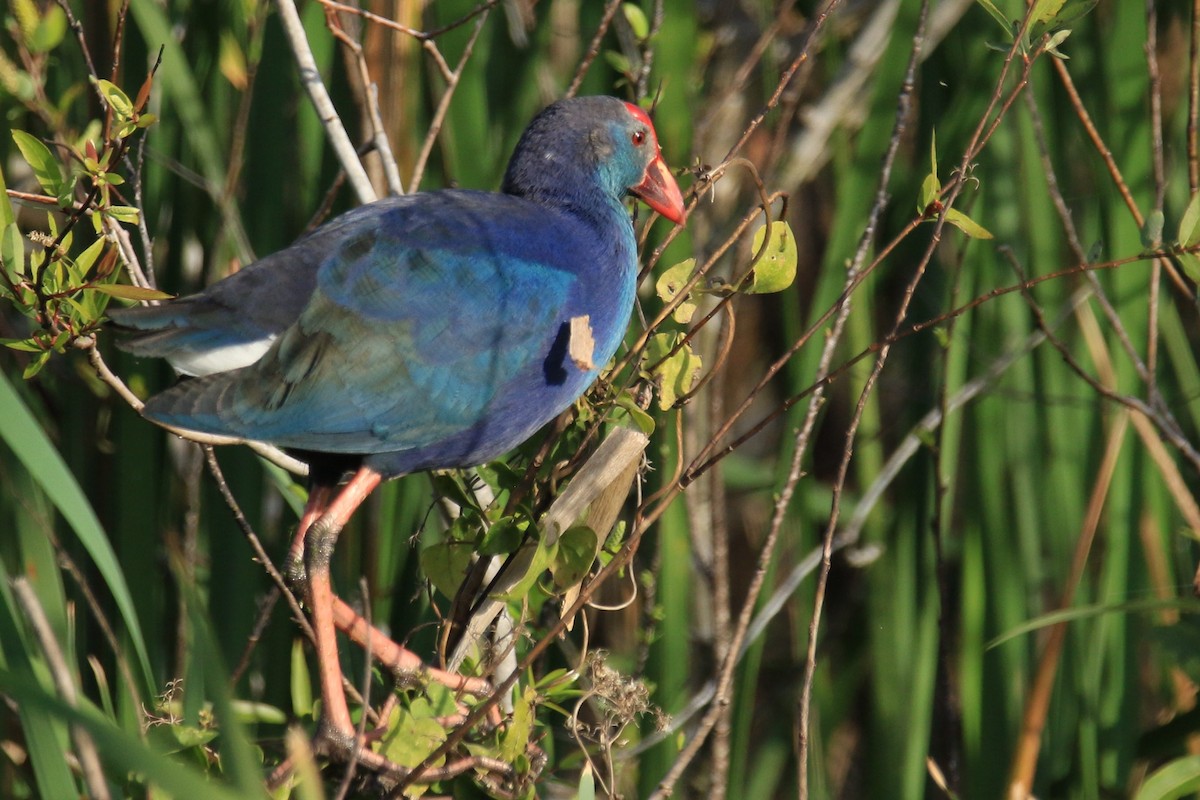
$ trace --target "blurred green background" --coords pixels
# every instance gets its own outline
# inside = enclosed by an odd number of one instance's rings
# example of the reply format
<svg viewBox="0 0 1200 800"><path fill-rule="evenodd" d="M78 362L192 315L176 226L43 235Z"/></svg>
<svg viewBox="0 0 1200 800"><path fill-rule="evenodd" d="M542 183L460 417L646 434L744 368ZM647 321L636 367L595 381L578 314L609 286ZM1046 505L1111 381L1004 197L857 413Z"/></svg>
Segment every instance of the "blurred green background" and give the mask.
<svg viewBox="0 0 1200 800"><path fill-rule="evenodd" d="M833 555L821 612L807 737L805 789L811 798L1007 797L1015 776L1042 798L1173 797L1200 788L1200 712L1194 710L1200 638L1191 591L1199 531L1195 274L1187 257L1147 255L1189 240L1184 211L1196 189L1194 5L1177 1L1086 4L1037 3L1065 61L1037 49L1037 34L1004 72L1013 36L983 5L959 0L845 0L825 19L816 3L502 1L474 17L475 1L362 2L366 10L434 36L421 38L346 12L336 17L361 52L406 189L437 119L419 187L495 188L523 125L585 70L578 91L650 101L666 161L700 191L686 229L656 259L655 274L691 256L727 282L751 265L750 220L763 193L783 192L799 255L797 280L783 293L734 297L731 349L713 378L683 409L659 409L642 486L624 515L674 480L750 395L754 399L720 441L739 446L654 512L629 573L599 590L606 604L638 595L620 611L596 611L532 672L572 665L581 646L607 649L609 664L650 687L649 701L672 721L643 713L611 748L594 747L598 775L624 797L649 797L693 738L745 604L760 614L705 746L673 786L676 797L797 797L803 686L822 538L835 516ZM113 793L148 796L147 783L184 798L202 771L233 796L250 796L285 753L285 718L313 728L296 625L280 603L250 649L268 582L196 451L141 420L76 351L54 356L31 381L21 377L36 353L0 349L0 560L7 575L28 578L85 699ZM133 243L166 291L186 294L288 243L317 221L354 204L300 81L274 5L260 0L74 0L78 38L55 1L9 0L0 52L0 104L9 126L58 143L80 143L101 113L81 51L132 98L163 48L147 109L158 116L129 160L152 248ZM7 581L0 585L0 796L55 798L84 792L41 644ZM365 574L375 619L431 658L446 598L426 592L411 538L437 527L429 479L417 475L384 487L339 546L334 573L349 595ZM278 564L303 492L241 447L216 452L232 493ZM321 3L299 4L309 43L354 142L368 138L359 61L332 36ZM538 731L550 760L535 790L543 797L574 796L584 762L560 715L542 707ZM935 137L937 178L947 187L970 166L953 205L995 236L983 240L923 217ZM103 330L99 347L111 369L142 396L172 381L168 367L119 354ZM787 479L827 340L834 372L800 455L798 483ZM10 136L0 141L8 189L41 192ZM693 340L707 370L721 359L723 314ZM9 303L0 306L0 338L25 339L32 323ZM21 232L46 230L46 206L15 198ZM629 341L662 309L649 276ZM430 795L485 796L469 777L433 788ZM388 189L376 154L363 158L380 194ZM1020 20L1025 3L993 0L1000 16ZM813 335L758 389L761 379L813 327ZM175 707L154 704L181 677ZM647 255L665 240L666 224L650 231ZM783 491L788 501L772 537L772 516ZM462 67L443 113L448 71ZM160 721L140 746L145 713ZM871 370L894 328L877 382ZM531 642L547 621L528 619ZM740 439L784 403L788 409ZM845 294L849 266L862 276Z"/></svg>

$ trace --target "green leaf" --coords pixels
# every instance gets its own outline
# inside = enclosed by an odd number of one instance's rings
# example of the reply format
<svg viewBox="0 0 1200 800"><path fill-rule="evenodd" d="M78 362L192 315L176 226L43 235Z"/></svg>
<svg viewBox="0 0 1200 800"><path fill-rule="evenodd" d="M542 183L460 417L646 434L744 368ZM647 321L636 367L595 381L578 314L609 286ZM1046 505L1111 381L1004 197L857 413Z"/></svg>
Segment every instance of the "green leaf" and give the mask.
<svg viewBox="0 0 1200 800"><path fill-rule="evenodd" d="M1097 4L1099 0L1037 0L1034 7L1030 29L1031 39L1037 39L1047 33L1051 33L1064 28L1091 11Z"/></svg>
<svg viewBox="0 0 1200 800"><path fill-rule="evenodd" d="M131 118L134 110L132 102L122 89L106 79L98 79L97 84L101 93L109 104L115 114L122 119L127 119Z"/></svg>
<svg viewBox="0 0 1200 800"><path fill-rule="evenodd" d="M595 780L592 768L591 763L587 761L582 769L579 781L575 800L595 800L596 795L595 788Z"/></svg>
<svg viewBox="0 0 1200 800"><path fill-rule="evenodd" d="M131 224L138 224L140 212L137 208L129 206L114 205L105 209L105 213L120 222Z"/></svg>
<svg viewBox="0 0 1200 800"><path fill-rule="evenodd" d="M473 550L468 544L460 542L444 541L423 549L420 556L421 567L429 581L448 598L453 598L461 584L471 560Z"/></svg>
<svg viewBox="0 0 1200 800"><path fill-rule="evenodd" d="M649 35L650 29L648 20L644 12L640 7L633 3L622 3L622 11L634 34L638 40L645 40Z"/></svg>
<svg viewBox="0 0 1200 800"><path fill-rule="evenodd" d="M798 262L798 251L794 236L788 224L783 221L772 221L769 226L762 226L755 232L752 242L752 250L757 256L766 241L765 251L754 267L749 287L743 290L751 294L762 294L778 292L788 288L795 279Z"/></svg>
<svg viewBox="0 0 1200 800"><path fill-rule="evenodd" d="M1190 248L1200 243L1200 193L1193 195L1186 208L1180 222L1177 242L1181 247Z"/></svg>
<svg viewBox="0 0 1200 800"><path fill-rule="evenodd" d="M557 588L564 589L579 584L590 570L595 560L599 546L598 537L592 529L586 526L576 526L569 529L561 534L558 544L558 552L550 567Z"/></svg>
<svg viewBox="0 0 1200 800"><path fill-rule="evenodd" d="M665 270L657 280L655 286L658 297L665 303L669 303L677 297L690 279L695 268L695 258L689 258ZM685 301L675 308L673 316L676 322L686 324L690 322L697 307L695 303L689 301Z"/></svg>
<svg viewBox="0 0 1200 800"><path fill-rule="evenodd" d="M298 638L293 641L291 656L290 681L290 690L292 710L297 717L312 717L314 707L311 678L305 654L303 642Z"/></svg>
<svg viewBox="0 0 1200 800"><path fill-rule="evenodd" d="M526 752L532 733L535 718L534 709L538 694L534 687L526 686L523 693L515 699L512 716L500 743L499 757L503 760L511 763Z"/></svg>
<svg viewBox="0 0 1200 800"><path fill-rule="evenodd" d="M0 260L11 282L16 283L23 278L25 271L24 238L14 221L6 225L0 235ZM4 191L1 186L0 191Z"/></svg>
<svg viewBox="0 0 1200 800"><path fill-rule="evenodd" d="M103 237L99 237L82 253L74 259L74 273L80 278L89 271L106 245L106 241Z"/></svg>
<svg viewBox="0 0 1200 800"><path fill-rule="evenodd" d="M1177 257L1179 262L1185 273L1193 282L1200 284L1200 256L1195 253L1180 253Z"/></svg>
<svg viewBox="0 0 1200 800"><path fill-rule="evenodd" d="M525 546L535 548L526 571L507 592L500 595L502 600L519 602L525 598L546 569L553 563L559 544L558 538L552 545L547 543L545 538L539 538L535 545L529 543Z"/></svg>
<svg viewBox="0 0 1200 800"><path fill-rule="evenodd" d="M94 290L111 296L129 300L139 301L144 300L162 300L171 299L173 295L154 289L139 287L126 284L93 284L83 288Z"/></svg>
<svg viewBox="0 0 1200 800"><path fill-rule="evenodd" d="M31 167L38 182L47 194L58 197L65 183L59 162L44 143L30 134L15 128L12 132L12 137L25 160Z"/></svg>
<svg viewBox="0 0 1200 800"><path fill-rule="evenodd" d="M631 65L629 59L618 51L608 50L604 52L604 57L606 61L616 72L627 75L632 71Z"/></svg>
<svg viewBox="0 0 1200 800"><path fill-rule="evenodd" d="M529 527L529 519L519 519L512 517L506 517L491 525L485 533L478 547L479 554L487 556L500 555L505 555L515 552L520 546Z"/></svg>
<svg viewBox="0 0 1200 800"><path fill-rule="evenodd" d="M110 543L86 497L72 474L34 416L30 412L4 375L0 372L0 416L5 422L0 428L0 436L58 509L92 559L116 605L133 645L143 687L151 687L151 671L145 643L129 589Z"/></svg>
<svg viewBox="0 0 1200 800"><path fill-rule="evenodd" d="M653 434L655 427L655 422L652 416L638 406L633 396L628 391L624 391L615 399L614 404L618 408L618 413L614 414L614 419L620 419L620 413L627 415L638 429L648 435Z"/></svg>
<svg viewBox="0 0 1200 800"><path fill-rule="evenodd" d="M1165 222L1164 214L1161 209L1156 209L1149 214L1146 218L1141 231L1141 244L1147 249L1155 249L1161 246L1164 226Z"/></svg>
<svg viewBox="0 0 1200 800"><path fill-rule="evenodd" d="M921 186L917 208L918 214L924 214L939 197L941 190L941 185L937 175L936 140L936 131L931 138L930 164L930 171L924 179Z"/></svg>
<svg viewBox="0 0 1200 800"><path fill-rule="evenodd" d="M434 718L415 718L408 710L397 708L393 712L388 731L381 741L382 753L395 763L410 768L418 765L439 746L445 741L446 731ZM444 756L434 762L434 766L441 766L444 762Z"/></svg>
<svg viewBox="0 0 1200 800"><path fill-rule="evenodd" d="M29 363L23 371L22 376L23 380L29 380L36 376L46 365L53 352L48 350L39 355L38 357Z"/></svg>
<svg viewBox="0 0 1200 800"><path fill-rule="evenodd" d="M988 12L997 22L1002 28L1011 41L1013 33L1013 21L1009 19L989 0L976 0L976 2Z"/></svg>
<svg viewBox="0 0 1200 800"><path fill-rule="evenodd" d="M1135 796L1135 800L1175 800L1194 793L1200 790L1200 756L1188 755L1171 761L1151 774L1142 785Z"/></svg>
<svg viewBox="0 0 1200 800"><path fill-rule="evenodd" d="M657 368L654 376L659 388L659 405L662 410L668 410L673 407L677 400L691 390L700 372L702 365L701 359L694 353L689 345L685 345L664 361L664 356L672 350L681 337L679 333L661 333L651 338L647 351L650 363L662 362Z"/></svg>
<svg viewBox="0 0 1200 800"><path fill-rule="evenodd" d="M41 17L28 40L28 46L31 52L37 54L49 52L61 43L67 30L67 18L62 9L56 5L50 5Z"/></svg>
<svg viewBox="0 0 1200 800"><path fill-rule="evenodd" d="M963 231L969 238L982 239L993 239L993 234L962 212L953 208L951 208L946 211L946 221Z"/></svg>
<svg viewBox="0 0 1200 800"><path fill-rule="evenodd" d="M9 225L15 223L15 216L10 199L8 198L5 180L2 169L0 169L0 229L5 228Z"/></svg>
<svg viewBox="0 0 1200 800"><path fill-rule="evenodd" d="M1062 60L1069 60L1069 57L1057 49L1072 33L1070 29L1062 29L1053 34L1048 40L1045 47L1047 53Z"/></svg>

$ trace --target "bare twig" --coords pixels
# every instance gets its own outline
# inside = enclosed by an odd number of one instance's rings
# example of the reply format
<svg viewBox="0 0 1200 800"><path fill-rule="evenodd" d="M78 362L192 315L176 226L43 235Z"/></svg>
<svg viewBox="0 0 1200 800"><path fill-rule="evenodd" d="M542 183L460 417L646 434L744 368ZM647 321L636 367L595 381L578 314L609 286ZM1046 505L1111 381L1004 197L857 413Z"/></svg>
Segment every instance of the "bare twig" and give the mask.
<svg viewBox="0 0 1200 800"><path fill-rule="evenodd" d="M300 18L293 0L277 0L280 16L286 36L298 66L301 80L342 167L361 204L370 203L377 199L377 195L350 139L337 113L321 78Z"/></svg>
<svg viewBox="0 0 1200 800"><path fill-rule="evenodd" d="M433 146L444 122L449 106L464 70L486 21L489 13L486 9L480 15L455 68L446 78L447 86L441 97L420 152L415 163L408 190L413 193L418 189L428 159L432 151ZM431 41L426 41L426 49L438 54L437 49Z"/></svg>

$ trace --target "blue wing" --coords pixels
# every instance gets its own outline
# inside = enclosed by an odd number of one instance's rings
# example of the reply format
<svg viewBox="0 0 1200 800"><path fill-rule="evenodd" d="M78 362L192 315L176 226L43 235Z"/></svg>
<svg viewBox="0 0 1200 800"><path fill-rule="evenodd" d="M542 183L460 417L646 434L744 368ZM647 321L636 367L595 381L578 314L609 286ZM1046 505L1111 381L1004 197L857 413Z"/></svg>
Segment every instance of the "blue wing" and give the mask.
<svg viewBox="0 0 1200 800"><path fill-rule="evenodd" d="M243 329L266 331L274 337L263 355L247 366L186 381L150 400L144 413L153 420L178 427L272 442L282 446L321 452L385 453L433 447L469 433L481 441L459 446L460 455L491 457L491 450L507 448L569 403L595 375L578 372L560 388L546 384L546 362L571 315L587 312L580 284L596 295L593 279L580 280L581 269L619 280L599 303L616 307L606 360L619 339L632 299L632 246L615 247L573 218L515 198L450 192L393 201L384 214L366 214L322 241L325 256L314 272L308 296L291 325L279 329L267 313L239 322ZM237 326L212 324L201 315L183 315L189 321L172 329L177 345L195 348ZM306 286L276 265L270 272L283 283L279 306L293 307ZM622 256L611 270L596 266L615 253ZM523 417L517 425L494 419L499 414ZM283 265L292 247L271 258ZM221 322L208 303L208 316Z"/></svg>

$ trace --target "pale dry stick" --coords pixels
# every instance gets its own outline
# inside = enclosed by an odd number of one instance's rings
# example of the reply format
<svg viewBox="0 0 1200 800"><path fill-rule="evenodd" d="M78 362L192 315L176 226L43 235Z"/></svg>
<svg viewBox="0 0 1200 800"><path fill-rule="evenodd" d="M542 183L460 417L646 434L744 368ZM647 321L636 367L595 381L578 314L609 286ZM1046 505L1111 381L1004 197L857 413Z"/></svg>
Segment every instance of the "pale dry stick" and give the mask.
<svg viewBox="0 0 1200 800"><path fill-rule="evenodd" d="M1029 691L1020 734L1012 761L1006 796L1009 800L1029 800L1040 750L1041 735L1045 725L1058 664L1065 639L1067 623L1061 622L1052 626L1034 674L1034 681ZM1120 411L1110 429L1105 448L1076 545L1070 573L1058 608L1065 610L1070 608L1090 554L1127 428L1129 411Z"/></svg>
<svg viewBox="0 0 1200 800"><path fill-rule="evenodd" d="M638 463L650 441L646 435L628 428L617 428L602 443L538 522L544 544L553 545L562 533L577 522L589 505L601 498L612 483L626 473L628 465ZM448 661L449 669L455 670L470 650L482 637L505 605L503 597L515 587L531 568L536 550L532 542L517 551L505 568L491 583Z"/></svg>
<svg viewBox="0 0 1200 800"><path fill-rule="evenodd" d="M77 708L77 690L71 672L40 601L28 581L22 574L11 578L10 585L14 595L21 606L45 657L46 665L60 697L68 707ZM84 780L91 797L97 800L107 800L111 797L95 744L89 732L80 724L70 723L69 729Z"/></svg>
<svg viewBox="0 0 1200 800"><path fill-rule="evenodd" d="M454 95L466 65L473 52L479 36L490 14L490 10L485 10L479 16L454 70L447 78L447 86L440 99L418 157L415 163L409 186L409 193L417 191L425 168L437 137L440 132ZM425 47L440 58L440 53L431 40L426 40Z"/></svg>
<svg viewBox="0 0 1200 800"><path fill-rule="evenodd" d="M375 201L377 197L369 178L343 125L322 80L295 5L294 0L276 0L285 34L297 63L301 80L339 161L360 203L365 204Z"/></svg>
<svg viewBox="0 0 1200 800"><path fill-rule="evenodd" d="M604 565L580 592L572 603L563 610L558 620L551 624L543 637L536 641L509 676L494 685L494 691L474 706L460 725L447 736L446 740L405 776L397 789L402 790L416 780L437 773L436 762L447 755L462 741L463 737L499 703L502 695L510 690L520 676L535 663L556 640L565 633L574 617L585 609L598 587L611 577L627 567L638 547L646 528L636 516L625 545L605 566Z"/></svg>
<svg viewBox="0 0 1200 800"><path fill-rule="evenodd" d="M345 46L352 56L359 75L367 109L367 117L371 126L371 139L373 147L379 158L390 193L394 195L404 195L403 183L385 130L378 100L378 85L372 81L363 48L360 42L351 37L334 15L332 10L326 9L326 24L332 35Z"/></svg>
<svg viewBox="0 0 1200 800"><path fill-rule="evenodd" d="M104 220L104 228L116 243L124 267L132 283L136 286L143 288L155 288L147 272L142 267L128 231L117 221L109 217ZM139 213L139 221L143 215Z"/></svg>

